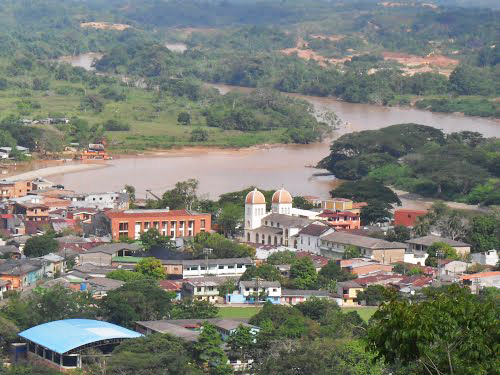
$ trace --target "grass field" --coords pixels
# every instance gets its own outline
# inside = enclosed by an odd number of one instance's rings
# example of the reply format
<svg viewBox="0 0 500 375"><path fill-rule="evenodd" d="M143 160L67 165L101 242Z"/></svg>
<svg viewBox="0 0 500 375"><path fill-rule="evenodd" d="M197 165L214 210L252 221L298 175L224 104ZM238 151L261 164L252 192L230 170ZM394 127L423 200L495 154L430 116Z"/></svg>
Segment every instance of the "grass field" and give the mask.
<svg viewBox="0 0 500 375"><path fill-rule="evenodd" d="M361 318L367 322L371 317L377 310L377 307L359 307L361 308L355 307L346 307L341 310L345 313L347 313L351 311L355 311L359 314Z"/></svg>
<svg viewBox="0 0 500 375"><path fill-rule="evenodd" d="M221 307L219 310L219 317L224 318L250 318L254 315L259 312L261 308L249 307ZM365 307L361 308L355 307L348 307L346 308L342 308L342 311L345 313L352 311L357 311L361 318L367 322L377 309L376 307Z"/></svg>
<svg viewBox="0 0 500 375"><path fill-rule="evenodd" d="M90 89L79 83L50 79L49 90L32 90L27 82L22 90L13 86L0 92L0 111L3 117L9 114L19 115L23 118L33 119L49 117L49 113L57 113L69 118L76 116L87 120L90 125L101 124L111 118L130 125L130 131L114 131L106 133L110 149L121 153L186 146L243 147L266 143L280 143L285 129L266 130L247 133L235 130L226 130L206 126L205 119L202 113L202 105L182 97L171 96L167 93L159 94L155 91L123 86L117 83L110 85L101 85L94 89ZM85 94L100 97L105 104L102 112L96 113L91 110L81 110L80 103ZM103 99L100 90L107 86L113 86L116 90L125 94L126 99L122 101ZM191 131L195 128L202 128L208 132L208 140L204 142L190 142ZM177 117L180 112L188 112L191 116L191 125L180 125L177 121ZM35 103L36 107L30 108L30 103Z"/></svg>
<svg viewBox="0 0 500 375"><path fill-rule="evenodd" d="M250 318L254 315L258 313L260 311L261 307L223 307L219 309L219 317L224 318Z"/></svg>

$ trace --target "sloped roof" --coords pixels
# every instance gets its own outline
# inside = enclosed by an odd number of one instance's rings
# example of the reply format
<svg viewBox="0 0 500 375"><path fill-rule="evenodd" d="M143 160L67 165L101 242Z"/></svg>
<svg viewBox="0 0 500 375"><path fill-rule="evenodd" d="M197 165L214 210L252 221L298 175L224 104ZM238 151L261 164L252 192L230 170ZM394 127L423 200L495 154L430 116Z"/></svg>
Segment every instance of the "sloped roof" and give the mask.
<svg viewBox="0 0 500 375"><path fill-rule="evenodd" d="M284 296L322 296L326 297L329 296L329 292L325 290L300 290L286 289L282 289L281 295Z"/></svg>
<svg viewBox="0 0 500 375"><path fill-rule="evenodd" d="M137 251L141 249L141 246L137 244L133 243L134 244L122 243L114 243L112 244L106 244L100 245L90 249L85 253L104 253L112 255L121 250Z"/></svg>
<svg viewBox="0 0 500 375"><path fill-rule="evenodd" d="M369 237L357 235L345 232L340 231L338 232L331 233L322 237L322 240L350 245L377 250L375 249L398 249L405 248L408 246L406 244L398 242L391 242L376 238Z"/></svg>
<svg viewBox="0 0 500 375"><path fill-rule="evenodd" d="M297 227L301 228L306 226L314 222L315 220L298 217L275 213L272 213L263 218L263 220L272 221L279 224L284 227Z"/></svg>
<svg viewBox="0 0 500 375"><path fill-rule="evenodd" d="M299 233L299 234L306 235L314 236L318 237L325 232L331 229L331 227L326 225L315 224L311 224L303 228Z"/></svg>
<svg viewBox="0 0 500 375"><path fill-rule="evenodd" d="M426 236L412 239L405 241L408 243L429 246L437 242L442 242L447 244L451 246L465 247L472 246L468 244L463 242L450 239L443 237L433 235L430 235Z"/></svg>
<svg viewBox="0 0 500 375"><path fill-rule="evenodd" d="M25 339L38 344L59 354L63 354L83 346L104 340L137 338L143 335L114 324L101 321L84 319L68 319L64 320L55 321L39 325L19 333L19 336Z"/></svg>
<svg viewBox="0 0 500 375"><path fill-rule="evenodd" d="M280 288L281 286L280 282L278 281L259 281L258 283L258 287L261 288ZM255 281L240 281L240 285L243 287L248 288L252 287L253 288L257 287L257 282Z"/></svg>

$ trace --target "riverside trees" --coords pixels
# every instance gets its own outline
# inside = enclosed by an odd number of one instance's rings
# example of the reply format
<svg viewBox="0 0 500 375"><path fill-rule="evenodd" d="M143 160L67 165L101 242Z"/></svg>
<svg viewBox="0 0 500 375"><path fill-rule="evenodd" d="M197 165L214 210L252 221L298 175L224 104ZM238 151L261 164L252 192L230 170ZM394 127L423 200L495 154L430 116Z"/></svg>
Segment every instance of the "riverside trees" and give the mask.
<svg viewBox="0 0 500 375"><path fill-rule="evenodd" d="M373 131L365 131L344 135L332 143L330 155L319 163L319 166L329 170L339 178L351 180L362 180L358 184L363 187L363 182L372 181L371 186L376 186L375 181L388 184L426 196L447 199L470 201L477 203L494 204L496 195L495 189L490 187L500 176L497 166L497 160L500 156L500 143L495 139L485 139L478 133L466 131L445 136L440 130L423 125L411 124L400 124ZM335 193L339 193L348 187L341 186ZM369 200L369 196L359 197Z"/></svg>

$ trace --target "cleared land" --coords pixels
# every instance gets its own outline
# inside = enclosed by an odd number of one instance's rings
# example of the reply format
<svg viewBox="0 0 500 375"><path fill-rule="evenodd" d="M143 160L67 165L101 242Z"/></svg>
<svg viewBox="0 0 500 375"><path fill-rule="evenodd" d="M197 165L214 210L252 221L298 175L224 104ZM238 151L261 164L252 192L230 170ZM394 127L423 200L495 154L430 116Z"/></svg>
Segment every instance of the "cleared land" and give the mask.
<svg viewBox="0 0 500 375"><path fill-rule="evenodd" d="M256 314L260 311L261 307L221 307L219 310L219 317L224 318L250 318ZM357 311L361 318L367 322L371 317L377 310L377 307L348 307L342 308L342 312L347 313L351 311Z"/></svg>
<svg viewBox="0 0 500 375"><path fill-rule="evenodd" d="M359 314L361 318L367 322L371 317L377 310L379 308L375 307L346 307L341 309L345 313L347 313L351 311L355 311Z"/></svg>
<svg viewBox="0 0 500 375"><path fill-rule="evenodd" d="M219 310L219 317L224 318L250 318L256 314L260 311L261 307L221 307Z"/></svg>
<svg viewBox="0 0 500 375"><path fill-rule="evenodd" d="M182 97L174 97L166 94L160 95L153 91L115 85L116 89L126 94L126 100L118 101L102 99L105 104L103 111L98 113L80 108L81 101L84 96L82 84L51 80L49 91L44 91L12 89L0 90L0 110L2 116L12 113L28 119L46 118L51 113L60 113L69 118L74 116L85 119L91 124L101 124L111 118L130 125L130 131L114 131L106 133L109 146L114 152L123 153L186 146L243 147L267 143L280 143L285 129L277 129L245 133L241 131L207 127L199 105ZM190 142L191 133L194 128L202 128L208 132L208 140L204 142ZM188 112L191 116L191 125L180 125L177 121L177 117L180 112ZM101 97L100 89L106 86L102 86L95 89L85 89L85 94ZM26 110L26 103L35 103L36 107Z"/></svg>

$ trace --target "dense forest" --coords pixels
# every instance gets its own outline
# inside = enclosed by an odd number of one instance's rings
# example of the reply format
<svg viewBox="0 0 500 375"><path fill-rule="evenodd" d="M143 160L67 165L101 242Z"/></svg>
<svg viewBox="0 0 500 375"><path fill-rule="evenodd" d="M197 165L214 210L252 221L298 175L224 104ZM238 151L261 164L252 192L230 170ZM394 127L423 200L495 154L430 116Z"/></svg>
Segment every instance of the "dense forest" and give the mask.
<svg viewBox="0 0 500 375"><path fill-rule="evenodd" d="M124 151L202 143L215 146L247 146L260 143L294 142L307 143L322 139L336 123L333 115L316 120L307 104L279 96L275 91L337 97L348 102L388 105L414 105L419 108L442 112L462 112L469 115L499 117L499 84L498 11L457 7L455 2L447 2L438 7L405 1L396 7L388 7L373 1L361 1L354 4L337 1L297 0L275 3L256 1L174 1L152 0L139 1L65 0L17 1L7 0L0 3L0 118L2 122L2 143L23 145L44 152L59 151L66 142L87 143L112 132L112 147ZM53 62L60 55L73 55L90 51L104 53L94 64L98 74ZM258 88L258 95L231 94L226 99L204 86L203 82L222 83ZM17 127L22 119L38 120L47 117L71 118L70 125ZM421 59L413 67L387 51L412 53ZM180 54L163 46L166 40L185 43L188 49ZM432 66L433 56L445 61L446 66ZM90 27L88 22L107 23ZM306 51L312 58L303 58Z"/></svg>
<svg viewBox="0 0 500 375"><path fill-rule="evenodd" d="M419 107L439 111L462 111L472 115L498 116L498 104L486 98L499 94L497 66L500 57L497 44L498 31L498 12L485 9L470 9L455 7L430 7L417 3L402 3L397 7L387 7L371 1L361 1L355 4L314 0L293 0L282 3L234 0L223 2L181 1L129 1L125 7L120 0L107 2L96 0L86 2L45 0L37 3L5 1L0 10L3 24L0 28L3 44L0 53L10 57L14 53L43 58L89 51L104 51L106 55L96 68L101 71L123 72L151 77L166 75L194 76L202 80L254 87L267 86L283 91L325 96L330 94L352 102L368 102L380 104L408 104L412 96L433 96L431 101L420 101ZM384 51L404 52L427 57L441 54L450 57L450 67L441 66L422 73L417 69L411 73L401 61L382 56ZM162 44L166 39L181 40L191 47L183 54L175 58ZM121 31L81 27L80 22L117 22L129 27ZM295 47L297 54L311 50L322 58L307 61L291 53L280 53ZM466 65L456 67L453 59ZM423 60L420 66L433 65ZM487 99L479 99L470 96L483 96ZM340 58L334 62L328 58Z"/></svg>
<svg viewBox="0 0 500 375"><path fill-rule="evenodd" d="M390 126L379 130L346 134L332 143L330 155L320 162L319 166L327 169L340 178L350 180L357 180L365 178L372 178L387 184L426 196L452 200L459 200L473 204L500 205L500 141L496 138L484 138L477 132L463 132L444 135L440 130L426 126L414 124L402 124Z"/></svg>

